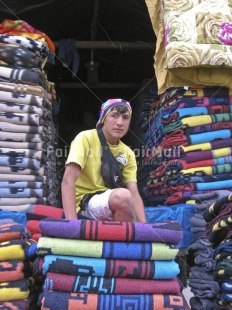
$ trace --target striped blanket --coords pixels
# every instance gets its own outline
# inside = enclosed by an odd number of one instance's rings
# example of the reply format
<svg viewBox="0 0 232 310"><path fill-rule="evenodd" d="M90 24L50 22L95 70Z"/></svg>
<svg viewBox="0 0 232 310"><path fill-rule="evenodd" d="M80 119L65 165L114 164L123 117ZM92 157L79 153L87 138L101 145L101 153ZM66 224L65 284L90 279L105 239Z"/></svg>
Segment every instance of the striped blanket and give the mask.
<svg viewBox="0 0 232 310"><path fill-rule="evenodd" d="M119 259L140 260L173 260L178 253L178 249L174 245L165 243L137 242L125 242L103 241L78 240L59 238L41 237L38 242L37 247L37 255L42 256L50 254L59 255L65 255L86 257L107 258Z"/></svg>
<svg viewBox="0 0 232 310"><path fill-rule="evenodd" d="M159 242L176 244L180 242L182 238L182 232L181 227L178 222L173 221L161 223L155 223L151 224L136 222L125 222L103 221L81 220L50 219L46 219L40 222L40 228L43 236L57 237L71 239L100 240L122 241L129 242Z"/></svg>

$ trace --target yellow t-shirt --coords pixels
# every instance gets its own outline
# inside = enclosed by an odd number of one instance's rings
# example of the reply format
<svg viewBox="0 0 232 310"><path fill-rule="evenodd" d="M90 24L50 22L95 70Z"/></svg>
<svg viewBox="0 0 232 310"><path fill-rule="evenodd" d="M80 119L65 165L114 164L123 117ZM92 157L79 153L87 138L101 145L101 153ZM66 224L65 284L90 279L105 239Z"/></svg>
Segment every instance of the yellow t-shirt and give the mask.
<svg viewBox="0 0 232 310"><path fill-rule="evenodd" d="M77 212L79 209L79 204L84 195L88 193L93 193L99 191L108 189L105 185L100 171L101 163L101 145L96 128L91 130L87 130L80 133L74 139L71 144L70 150L66 164L73 162L79 164L81 168L81 172L79 177L76 182L76 202ZM137 180L136 176L137 170L137 166L135 156L133 152L129 147L119 140L119 145L112 145L108 144L110 149L112 153L115 157L119 164L120 168L122 172L122 181L124 185L128 182L136 182Z"/></svg>

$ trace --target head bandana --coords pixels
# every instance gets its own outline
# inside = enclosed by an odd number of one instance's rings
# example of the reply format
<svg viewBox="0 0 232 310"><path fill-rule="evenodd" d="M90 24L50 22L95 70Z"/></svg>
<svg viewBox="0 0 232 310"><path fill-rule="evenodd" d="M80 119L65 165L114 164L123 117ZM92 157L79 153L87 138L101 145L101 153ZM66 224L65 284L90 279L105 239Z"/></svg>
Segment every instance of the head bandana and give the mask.
<svg viewBox="0 0 232 310"><path fill-rule="evenodd" d="M108 99L107 101L102 104L100 114L99 119L96 125L96 128L102 128L105 118L112 108L119 105L123 105L127 107L130 114L131 116L132 110L131 106L129 102L122 99Z"/></svg>

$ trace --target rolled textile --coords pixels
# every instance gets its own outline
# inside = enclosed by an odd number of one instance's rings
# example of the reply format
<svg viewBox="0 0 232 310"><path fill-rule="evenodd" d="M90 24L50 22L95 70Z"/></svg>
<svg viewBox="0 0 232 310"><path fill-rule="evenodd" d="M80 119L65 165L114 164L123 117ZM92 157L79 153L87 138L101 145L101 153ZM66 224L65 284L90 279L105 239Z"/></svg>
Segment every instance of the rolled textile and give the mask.
<svg viewBox="0 0 232 310"><path fill-rule="evenodd" d="M59 255L46 255L43 260L42 269L44 275L49 272L68 274L77 275L94 276L103 277L148 279L173 279L178 275L180 271L179 266L176 262L172 260L168 261L164 261L156 260L157 261L132 260L106 259L96 258L78 257ZM39 272L36 269L35 272Z"/></svg>
<svg viewBox="0 0 232 310"><path fill-rule="evenodd" d="M13 260L9 261L4 261L0 262L0 282L7 282L21 280L21 279L29 277L32 273L32 264L31 264L28 262L24 262L20 260ZM0 308L1 310L1 306Z"/></svg>
<svg viewBox="0 0 232 310"><path fill-rule="evenodd" d="M184 303L183 298L181 294L159 294L119 295L95 294L71 293L58 291L54 292L49 291L45 290L40 296L39 300L39 304L41 304L41 310L60 310L67 309L65 310L79 309L83 309L84 307L89 310L95 310L99 309L110 310L114 310L118 309L125 310L132 306L138 310L145 310L143 309L156 310L160 309L167 310L184 310Z"/></svg>
<svg viewBox="0 0 232 310"><path fill-rule="evenodd" d="M175 294L180 293L180 285L177 278L169 280L160 280L140 279L118 278L94 277L89 276L71 275L55 273L51 273L47 273L43 288L47 290L60 291L72 292L77 293L86 293L109 294L155 294L168 293Z"/></svg>
<svg viewBox="0 0 232 310"><path fill-rule="evenodd" d="M148 260L173 260L178 253L178 249L174 245L170 244L161 243L135 242L130 242L96 241L69 239L60 238L42 237L38 240L37 249L37 256L43 256L48 254L59 255L66 255L86 257L106 258L123 259Z"/></svg>
<svg viewBox="0 0 232 310"><path fill-rule="evenodd" d="M82 220L46 219L40 222L41 233L45 236L51 236L64 238L92 240L104 240L132 242L160 242L176 244L180 242L182 238L182 229L178 222L172 221L151 224L136 222L125 222L103 221Z"/></svg>

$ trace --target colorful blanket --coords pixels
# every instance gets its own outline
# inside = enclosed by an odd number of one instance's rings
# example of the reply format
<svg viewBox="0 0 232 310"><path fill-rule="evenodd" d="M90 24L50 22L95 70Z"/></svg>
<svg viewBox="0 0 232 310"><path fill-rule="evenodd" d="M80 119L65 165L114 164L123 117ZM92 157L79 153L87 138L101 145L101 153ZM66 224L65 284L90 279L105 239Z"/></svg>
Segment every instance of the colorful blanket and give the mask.
<svg viewBox="0 0 232 310"><path fill-rule="evenodd" d="M70 293L58 291L54 292L48 291L44 291L40 296L41 310L60 310L67 309L65 310L79 309L98 310L96 309L113 310L119 309L121 310L125 310L131 307L131 306L138 310L142 310L146 309L153 310L184 310L185 308L183 298L180 294L153 294L125 295L85 294L81 293Z"/></svg>
<svg viewBox="0 0 232 310"><path fill-rule="evenodd" d="M58 238L45 237L41 237L38 242L37 247L37 255L41 256L48 255L65 255L86 257L107 258L119 259L140 260L173 260L178 253L178 249L174 245L170 244L161 243L135 242L124 242L102 241L97 241L81 240Z"/></svg>
<svg viewBox="0 0 232 310"><path fill-rule="evenodd" d="M176 244L179 243L182 238L182 232L181 227L178 222L172 221L161 223L148 224L137 222L125 222L103 221L82 220L46 219L40 222L40 228L43 236L67 238L74 239L119 241L132 242L160 242Z"/></svg>
<svg viewBox="0 0 232 310"><path fill-rule="evenodd" d="M35 258L36 253L36 249L37 243L31 239L25 240L15 239L17 240L12 240L0 243L0 261L17 260L21 260L23 261L29 259Z"/></svg>
<svg viewBox="0 0 232 310"><path fill-rule="evenodd" d="M168 261L158 261L130 260L108 259L95 258L81 257L65 256L59 255L46 255L43 260L42 266L42 270L44 275L49 272L66 274L90 276L122 278L154 279L173 279L178 275L180 271L179 266L176 262L172 260ZM35 272L39 272L39 270L34 270Z"/></svg>
<svg viewBox="0 0 232 310"><path fill-rule="evenodd" d="M6 310L4 309L11 310L29 310L29 304L30 304L28 300L26 299L21 299L17 300L11 301L0 302L0 309Z"/></svg>
<svg viewBox="0 0 232 310"><path fill-rule="evenodd" d="M29 277L32 273L32 265L28 262L24 262L20 260L12 260L10 261L4 261L0 262L0 282L7 282L21 280L21 279Z"/></svg>
<svg viewBox="0 0 232 310"><path fill-rule="evenodd" d="M28 297L30 292L29 289L31 285L30 280L28 279L24 279L20 280L11 282L4 282L0 283L0 301L9 301L13 300L24 299Z"/></svg>
<svg viewBox="0 0 232 310"><path fill-rule="evenodd" d="M29 230L24 227L23 225L16 223L8 223L4 224L0 224L0 242L3 242L15 239L27 239L30 235L30 234Z"/></svg>
<svg viewBox="0 0 232 310"><path fill-rule="evenodd" d="M109 294L165 294L169 293L174 294L180 293L180 286L177 278L169 280L151 280L137 279L115 278L94 277L88 276L78 276L55 273L47 273L45 281L43 288L47 290L60 291L72 292L77 293L86 293Z"/></svg>

